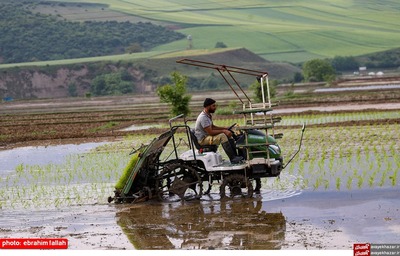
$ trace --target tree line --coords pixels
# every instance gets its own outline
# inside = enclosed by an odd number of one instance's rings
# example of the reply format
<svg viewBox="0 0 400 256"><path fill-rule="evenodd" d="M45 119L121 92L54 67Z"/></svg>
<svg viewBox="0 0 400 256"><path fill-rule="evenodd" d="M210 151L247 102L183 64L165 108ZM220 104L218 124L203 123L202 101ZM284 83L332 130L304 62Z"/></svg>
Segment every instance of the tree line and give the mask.
<svg viewBox="0 0 400 256"><path fill-rule="evenodd" d="M335 80L336 76L341 74L343 72L358 71L360 67L366 66L369 69L375 69L400 68L400 48L396 48L387 51L374 53L361 56L336 56L331 59L314 59L302 63L302 73L297 73L294 75L293 82L315 82L322 81L331 82Z"/></svg>
<svg viewBox="0 0 400 256"><path fill-rule="evenodd" d="M137 23L109 21L100 22L96 21L74 22L59 19L57 16L34 13L25 8L30 1L0 1L0 63L14 63L49 60L89 57L119 54L127 52L147 50L156 46L184 38L183 34L172 31L160 26L147 22L145 23L141 22Z"/></svg>

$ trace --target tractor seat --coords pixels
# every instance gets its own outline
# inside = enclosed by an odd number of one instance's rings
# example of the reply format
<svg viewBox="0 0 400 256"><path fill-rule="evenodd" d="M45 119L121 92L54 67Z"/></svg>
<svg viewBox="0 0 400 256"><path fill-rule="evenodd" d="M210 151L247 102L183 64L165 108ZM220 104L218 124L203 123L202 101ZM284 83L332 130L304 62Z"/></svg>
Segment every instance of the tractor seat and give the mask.
<svg viewBox="0 0 400 256"><path fill-rule="evenodd" d="M200 145L198 141L196 136L195 135L194 130L190 129L190 137L193 142L194 145L197 150L199 150L200 153L205 152L216 152L218 148L218 145Z"/></svg>

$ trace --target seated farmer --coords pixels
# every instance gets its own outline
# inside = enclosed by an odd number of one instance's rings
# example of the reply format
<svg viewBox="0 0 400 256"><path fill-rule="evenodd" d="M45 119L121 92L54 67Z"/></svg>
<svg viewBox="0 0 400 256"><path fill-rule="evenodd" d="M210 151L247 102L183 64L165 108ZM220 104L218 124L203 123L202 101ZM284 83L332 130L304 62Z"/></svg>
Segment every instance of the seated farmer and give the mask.
<svg viewBox="0 0 400 256"><path fill-rule="evenodd" d="M227 128L215 126L213 123L211 114L215 112L217 108L216 101L210 98L206 98L203 105L204 109L199 115L196 121L195 130L195 135L200 145L217 145L221 144L225 152L229 158L232 163L239 163L244 158L237 155L237 152L235 148L235 144L232 138L232 132L227 129Z"/></svg>

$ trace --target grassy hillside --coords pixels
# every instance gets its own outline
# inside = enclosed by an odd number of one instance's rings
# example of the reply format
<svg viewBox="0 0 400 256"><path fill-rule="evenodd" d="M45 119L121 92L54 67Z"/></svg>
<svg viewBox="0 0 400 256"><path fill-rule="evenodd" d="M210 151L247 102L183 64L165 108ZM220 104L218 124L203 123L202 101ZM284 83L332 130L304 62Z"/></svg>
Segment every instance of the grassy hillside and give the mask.
<svg viewBox="0 0 400 256"><path fill-rule="evenodd" d="M108 4L112 10L124 13L133 17L164 23L173 23L179 32L192 36L193 47L199 49L206 49L213 48L217 42L223 42L229 47L244 47L269 60L278 61L300 62L314 58L341 56L353 56L386 50L397 47L400 40L400 27L398 23L400 8L400 2L392 0L374 1L369 0L365 1L357 0L350 1L340 0L304 0L300 1L286 0L279 1L249 0L230 1L224 0L194 0L190 1L182 0L156 0L152 1L138 0L80 0L84 2ZM188 45L188 41L185 39L157 47L153 50L162 51L173 51L185 49Z"/></svg>

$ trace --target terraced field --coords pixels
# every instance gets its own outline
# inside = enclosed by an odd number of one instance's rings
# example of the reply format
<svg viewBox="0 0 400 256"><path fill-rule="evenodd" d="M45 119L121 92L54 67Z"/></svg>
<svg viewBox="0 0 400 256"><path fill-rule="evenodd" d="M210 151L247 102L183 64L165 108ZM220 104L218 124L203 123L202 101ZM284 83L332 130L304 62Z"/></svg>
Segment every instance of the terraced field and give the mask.
<svg viewBox="0 0 400 256"><path fill-rule="evenodd" d="M158 97L150 96L133 97L129 96L121 96L87 99L70 99L19 101L7 103L3 103L3 107L0 113L0 145L7 148L15 143L31 143L43 140L66 139L85 139L103 137L115 137L138 133L157 134L168 128L167 121L170 117L168 105L159 102ZM351 92L325 93L313 95L298 93L299 96L292 99L282 99L281 104L276 110L282 112L285 116L282 127L291 127L305 119L309 125L322 126L363 125L385 123L395 123L399 121L399 116L397 110L383 110L371 111L367 109L342 110L338 107L335 112L335 106L352 103L361 104L377 104L397 102L399 97L398 90L382 90L378 96L375 91L363 92ZM236 101L233 94L222 92L213 92L213 97L218 100L220 106L216 118L226 120L226 126L231 122L241 122L241 116L232 114L234 109L231 103ZM195 118L197 113L200 112L203 99L207 97L207 93L198 93L193 95L191 106L192 114L188 118ZM318 109L318 106L332 106L329 113L315 111L303 113L297 113L296 108L311 109ZM146 130L122 130L132 125L154 127ZM298 90L305 90L303 87Z"/></svg>

